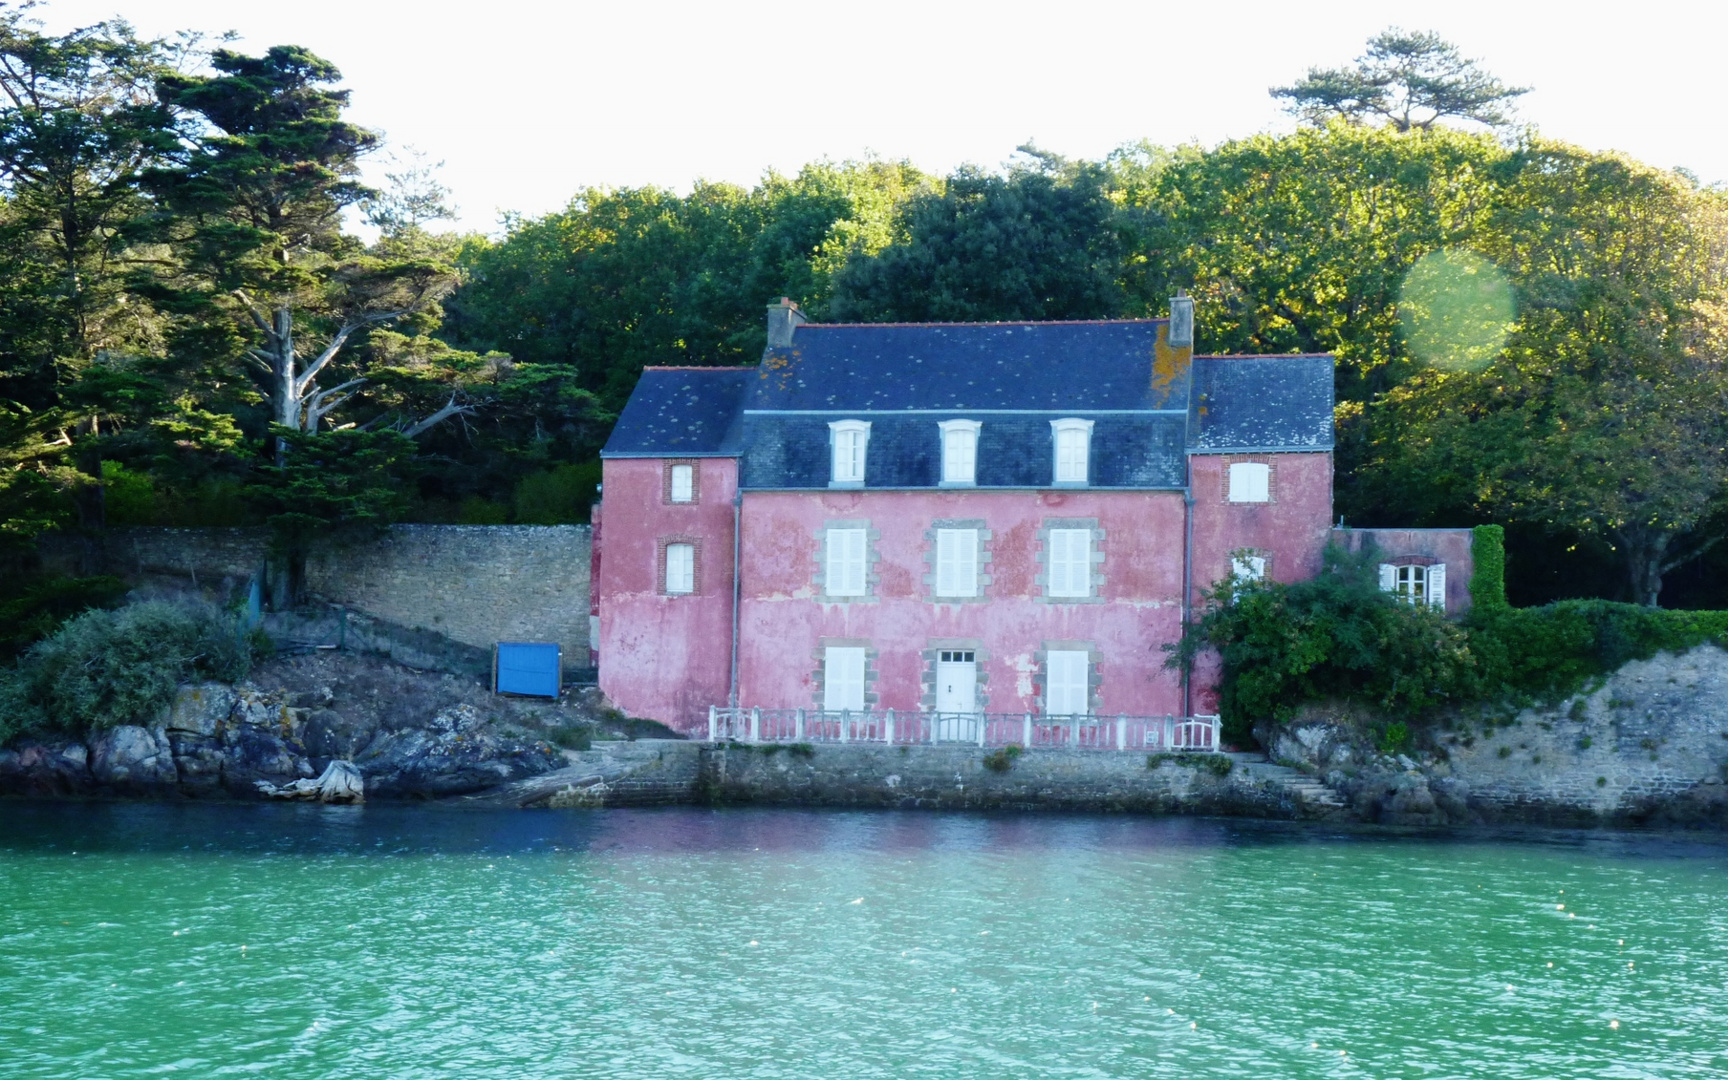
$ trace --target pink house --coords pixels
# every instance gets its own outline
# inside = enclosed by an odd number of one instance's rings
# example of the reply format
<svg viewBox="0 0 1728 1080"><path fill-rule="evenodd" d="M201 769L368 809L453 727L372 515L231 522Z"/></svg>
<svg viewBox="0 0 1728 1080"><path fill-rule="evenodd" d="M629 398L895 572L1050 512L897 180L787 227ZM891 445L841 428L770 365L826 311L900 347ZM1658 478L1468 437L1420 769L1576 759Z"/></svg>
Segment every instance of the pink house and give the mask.
<svg viewBox="0 0 1728 1080"><path fill-rule="evenodd" d="M937 716L976 714L1183 716L1212 711L1208 680L1166 667L1166 651L1205 589L1232 572L1292 582L1315 574L1332 533L1333 361L1329 355L1193 356L1191 300L1175 298L1170 319L1055 323L828 325L807 322L788 300L769 308L768 348L754 368L647 368L603 452L603 503L595 509L597 643L601 688L621 710L704 734L711 705ZM1451 530L1386 557L1394 588L1427 602L1463 607L1469 531Z"/></svg>

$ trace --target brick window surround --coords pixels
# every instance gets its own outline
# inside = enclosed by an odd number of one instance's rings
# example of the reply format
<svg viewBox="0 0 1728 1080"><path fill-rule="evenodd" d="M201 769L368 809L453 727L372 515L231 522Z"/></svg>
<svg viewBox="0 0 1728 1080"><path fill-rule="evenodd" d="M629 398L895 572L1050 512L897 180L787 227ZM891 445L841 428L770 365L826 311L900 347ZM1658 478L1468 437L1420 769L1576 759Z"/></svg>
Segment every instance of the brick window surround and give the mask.
<svg viewBox="0 0 1728 1080"><path fill-rule="evenodd" d="M1266 455L1227 455L1220 455L1222 465L1220 473L1219 501L1228 505L1241 506L1269 505L1277 502L1278 495L1277 482L1278 466ZM1234 464L1260 464L1268 467L1267 485L1267 498L1264 503L1258 502L1232 502L1230 498L1230 467Z"/></svg>
<svg viewBox="0 0 1728 1080"><path fill-rule="evenodd" d="M695 459L669 459L664 462L662 473L661 501L663 505L673 505L686 506L698 504L701 499L701 486L699 462ZM686 502L675 502L672 497L672 479L674 466L688 466L691 470L691 499Z"/></svg>
<svg viewBox="0 0 1728 1080"><path fill-rule="evenodd" d="M703 538L694 536L682 535L673 535L656 539L656 568L655 572L656 592L663 596L678 597L702 595L704 581ZM668 593L667 588L667 547L673 544L689 544L693 550L692 590L688 593Z"/></svg>

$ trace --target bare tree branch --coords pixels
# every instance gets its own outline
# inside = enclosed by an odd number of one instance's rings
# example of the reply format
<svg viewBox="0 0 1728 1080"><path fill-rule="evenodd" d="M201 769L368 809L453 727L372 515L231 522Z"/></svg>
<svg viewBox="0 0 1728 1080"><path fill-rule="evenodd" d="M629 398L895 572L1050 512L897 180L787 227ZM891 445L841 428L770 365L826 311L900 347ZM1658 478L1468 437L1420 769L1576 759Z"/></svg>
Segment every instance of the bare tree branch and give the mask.
<svg viewBox="0 0 1728 1080"><path fill-rule="evenodd" d="M458 404L454 392L448 403L437 411L402 432L409 437L414 438L447 419L453 416L466 415L474 413L474 407L467 404Z"/></svg>

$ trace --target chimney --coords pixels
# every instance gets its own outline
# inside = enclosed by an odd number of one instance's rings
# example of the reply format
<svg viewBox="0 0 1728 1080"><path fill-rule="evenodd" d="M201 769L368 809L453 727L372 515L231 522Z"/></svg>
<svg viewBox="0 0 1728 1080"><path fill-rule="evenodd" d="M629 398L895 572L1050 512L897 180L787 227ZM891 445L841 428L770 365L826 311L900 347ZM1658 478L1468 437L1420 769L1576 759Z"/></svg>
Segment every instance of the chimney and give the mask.
<svg viewBox="0 0 1728 1080"><path fill-rule="evenodd" d="M1170 299L1170 319L1166 343L1172 348L1193 348L1194 302L1184 289L1178 289L1176 295Z"/></svg>
<svg viewBox="0 0 1728 1080"><path fill-rule="evenodd" d="M781 297L777 302L767 306L767 344L769 348L791 346L794 329L808 321L799 308L798 304L786 297Z"/></svg>

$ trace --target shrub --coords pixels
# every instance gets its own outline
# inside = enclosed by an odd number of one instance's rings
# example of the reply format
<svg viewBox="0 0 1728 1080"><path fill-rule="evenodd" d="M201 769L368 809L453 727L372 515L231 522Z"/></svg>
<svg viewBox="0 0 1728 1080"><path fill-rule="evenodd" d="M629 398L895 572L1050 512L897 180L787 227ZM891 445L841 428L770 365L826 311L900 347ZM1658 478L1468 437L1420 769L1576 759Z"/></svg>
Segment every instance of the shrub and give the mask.
<svg viewBox="0 0 1728 1080"><path fill-rule="evenodd" d="M126 587L120 579L106 576L76 577L49 575L31 580L21 588L0 600L0 662L10 661L31 644L49 635L66 620L92 607L108 607L116 605L125 594Z"/></svg>
<svg viewBox="0 0 1728 1080"><path fill-rule="evenodd" d="M1387 754L1396 754L1402 752L1409 744L1411 735L1409 727L1404 721L1396 721L1386 725L1379 733L1376 739L1377 745L1381 752Z"/></svg>
<svg viewBox="0 0 1728 1080"><path fill-rule="evenodd" d="M1404 603L1379 589L1372 552L1349 554L1334 547L1327 550L1322 573L1312 580L1293 584L1228 580L1207 594L1208 606L1172 653L1172 666L1214 649L1221 661L1219 706L1226 739L1245 740L1258 720L1288 721L1305 702L1333 699L1365 704L1392 722L1419 723L1446 706L1477 704L1513 711L1539 701L1559 702L1632 661L1712 642L1728 645L1728 612L1667 610L1600 600L1566 600L1536 608L1512 608L1497 601L1490 574L1477 574L1477 604L1464 621L1448 621L1441 614ZM1580 700L1569 713L1575 720L1587 719L1586 705ZM1610 708L1630 708L1632 702L1613 699Z"/></svg>
<svg viewBox="0 0 1728 1080"><path fill-rule="evenodd" d="M992 772L1005 773L1011 770L1015 761L1023 752L1022 747L1017 744L1010 744L984 756L981 763Z"/></svg>
<svg viewBox="0 0 1728 1080"><path fill-rule="evenodd" d="M249 672L255 645L237 618L209 606L148 600L115 610L91 610L68 621L50 636L29 648L14 667L0 673L0 741L29 729L56 729L76 734L150 717L170 703L179 683L203 677L232 682Z"/></svg>

